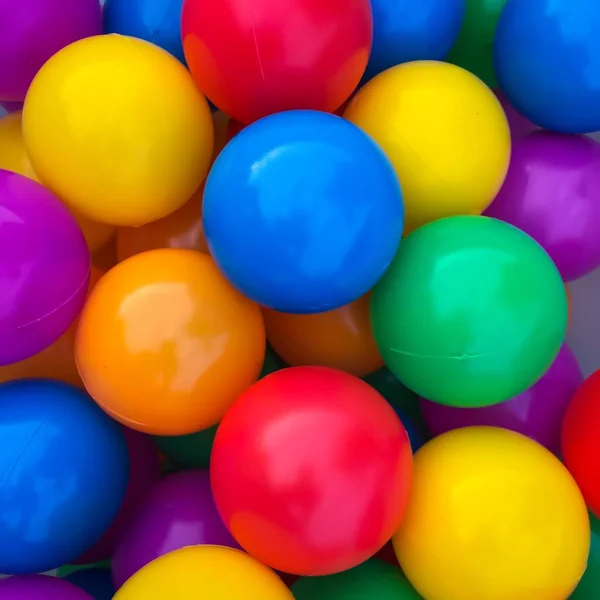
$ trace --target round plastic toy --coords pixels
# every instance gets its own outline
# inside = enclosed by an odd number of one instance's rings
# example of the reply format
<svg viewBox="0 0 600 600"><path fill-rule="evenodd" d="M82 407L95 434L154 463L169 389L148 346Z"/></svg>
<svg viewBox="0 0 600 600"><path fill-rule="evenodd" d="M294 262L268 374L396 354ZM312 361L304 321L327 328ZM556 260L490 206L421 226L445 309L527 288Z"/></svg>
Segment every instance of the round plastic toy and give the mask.
<svg viewBox="0 0 600 600"><path fill-rule="evenodd" d="M522 393L540 379L556 357L565 337L567 321L567 303L565 289L557 269L543 249L531 238L513 226L491 218L478 216L463 216L442 219L422 227L403 240L394 262L371 294L371 315L374 336L386 365L403 383L422 397L445 405L472 408L497 404Z"/></svg>
<svg viewBox="0 0 600 600"><path fill-rule="evenodd" d="M69 582L52 576L42 575L22 575L0 580L0 597L3 600L48 600L97 600L83 590Z"/></svg>
<svg viewBox="0 0 600 600"><path fill-rule="evenodd" d="M500 404L479 408L457 408L422 400L421 409L431 435L436 436L450 430L475 425L484 425L502 427L530 437L557 455L560 450L561 427L565 413L573 395L583 380L583 375L575 357L567 346L563 345L553 364L537 383L521 394Z"/></svg>
<svg viewBox="0 0 600 600"><path fill-rule="evenodd" d="M515 108L531 121L544 128L564 133L589 133L600 129L600 65L597 60L600 53L600 38L596 33L600 25L600 4L595 0L538 0L534 2L523 2L519 0L508 0L499 21L494 40L494 67L501 88Z"/></svg>
<svg viewBox="0 0 600 600"><path fill-rule="evenodd" d="M109 568L91 568L80 570L72 573L63 579L75 585L87 593L95 600L112 600L116 590L112 582L111 571Z"/></svg>
<svg viewBox="0 0 600 600"><path fill-rule="evenodd" d="M16 2L9 0L1 0L0 5L0 101L22 102L25 97L28 88L36 73L48 59L62 48L79 39L100 34L102 29L101 7L98 0L20 0Z"/></svg>
<svg viewBox="0 0 600 600"><path fill-rule="evenodd" d="M106 0L103 13L104 27L104 33L115 33L135 37L151 42L167 51L185 64L181 36L181 16L183 0Z"/></svg>
<svg viewBox="0 0 600 600"><path fill-rule="evenodd" d="M129 471L127 447L120 427L102 412L84 392L73 386L52 380L21 380L0 385L0 422L3 450L0 460L0 475L3 482L0 494L0 573L11 574L44 572L73 561L98 540L116 515L124 497Z"/></svg>
<svg viewBox="0 0 600 600"><path fill-rule="evenodd" d="M106 412L129 428L157 435L181 435L195 432L216 424L240 393L256 379L261 369L265 351L264 325L260 309L228 284L209 256L191 250L159 249L136 255L119 264L105 275L91 294L80 317L75 348L75 355L80 374L90 394Z"/></svg>
<svg viewBox="0 0 600 600"><path fill-rule="evenodd" d="M210 109L185 67L165 51L147 42L126 36L104 35L79 41L61 50L40 69L29 89L23 111L23 132L26 148L34 169L46 185L77 211L95 221L123 226L139 226L170 214L187 202L200 186L208 171L213 149L213 127Z"/></svg>
<svg viewBox="0 0 600 600"><path fill-rule="evenodd" d="M249 123L273 113L294 109L310 109L333 112L351 95L364 73L372 43L372 14L369 0L328 0L325 4L319 0L252 0L251 6L244 0L185 0L183 5L182 32L185 57L198 86L217 107L240 122Z"/></svg>
<svg viewBox="0 0 600 600"><path fill-rule="evenodd" d="M478 78L461 68L450 64L432 61L417 61L391 68L377 76L359 90L349 104L343 116L362 129L378 143L392 162L402 186L406 213L405 234L433 220L452 215L479 214L490 204L504 181L510 158L510 133L506 117L498 98Z"/></svg>
<svg viewBox="0 0 600 600"><path fill-rule="evenodd" d="M382 367L383 363L371 332L369 309L369 295L362 297L350 304L332 311L310 315L297 315L272 311L267 309L263 311L268 340L279 356L290 366L326 366L340 369L360 377L372 373Z"/></svg>
<svg viewBox="0 0 600 600"><path fill-rule="evenodd" d="M596 371L586 379L575 394L566 412L563 423L561 447L563 459L565 464L577 482L591 511L600 518L600 482L597 475L600 468L600 371Z"/></svg>
<svg viewBox="0 0 600 600"><path fill-rule="evenodd" d="M0 366L24 360L48 347L65 333L81 309L87 293L90 270L90 255L84 237L70 213L55 196L39 184L25 177L8 171L0 170L0 278L2 291L0 295Z"/></svg>
<svg viewBox="0 0 600 600"><path fill-rule="evenodd" d="M229 600L240 598L247 600L294 600L290 591L280 578L272 571L247 554L239 550L216 546L191 546L167 554L154 561L139 571L118 590L113 600L165 600L187 600L209 598L213 600Z"/></svg>
<svg viewBox="0 0 600 600"><path fill-rule="evenodd" d="M393 541L402 570L423 598L430 600L555 600L568 598L584 572L590 545L590 525L586 506L577 485L566 469L553 454L529 438L504 429L491 427L469 427L448 432L430 441L415 455L415 477L405 518Z"/></svg>
<svg viewBox="0 0 600 600"><path fill-rule="evenodd" d="M378 559L371 559L354 568L337 574L321 577L302 577L291 587L295 600L348 600L356 600L360 598L383 600L421 600L421 598L410 584L398 567L394 567Z"/></svg>
<svg viewBox="0 0 600 600"><path fill-rule="evenodd" d="M481 79L487 85L493 89L498 87L494 70L492 52L494 37L499 18L507 0L466 0L466 10L459 35L447 58L448 61L466 69Z"/></svg>
<svg viewBox="0 0 600 600"><path fill-rule="evenodd" d="M112 566L113 580L117 588L148 563L170 552L187 546L202 545L211 545L239 547L221 520L213 499L208 471L193 470L171 475L155 486L140 507L128 527L124 528L120 539L112 558Z"/></svg>
<svg viewBox="0 0 600 600"><path fill-rule="evenodd" d="M160 479L160 467L158 454L151 440L142 434L127 428L123 428L125 439L127 444L130 468L128 484L125 496L118 513L110 526L95 545L78 558L77 564L90 564L110 558L117 541L122 535L140 505L152 487Z"/></svg>
<svg viewBox="0 0 600 600"><path fill-rule="evenodd" d="M600 587L600 521L590 513L591 527L591 544L586 571L573 594L569 595L569 600L594 600Z"/></svg>
<svg viewBox="0 0 600 600"><path fill-rule="evenodd" d="M233 138L217 158L206 182L203 209L204 226L210 250L218 265L238 289L260 304L278 311L292 313L315 313L338 308L355 300L369 291L390 263L399 244L404 221L401 190L391 164L374 142L357 128L340 117L314 111L290 111L268 117L247 127Z"/></svg>
<svg viewBox="0 0 600 600"><path fill-rule="evenodd" d="M500 192L485 214L512 224L529 234L546 250L557 266L565 281L572 281L585 275L600 265L600 236L596 235L600 227L600 143L583 136L568 136L539 130L515 142L508 175Z"/></svg>
<svg viewBox="0 0 600 600"><path fill-rule="evenodd" d="M117 236L117 254L119 262L144 251L162 248L183 248L208 253L208 249L204 233L202 221L202 197L204 189L203 185L198 192L181 208L160 220L149 223L140 227L119 228Z"/></svg>
<svg viewBox="0 0 600 600"><path fill-rule="evenodd" d="M373 45L363 81L368 80L384 70L402 63L419 60L441 60L445 58L459 34L465 13L465 0L421 0L417 2L410 0L371 0L373 17Z"/></svg>
<svg viewBox="0 0 600 600"><path fill-rule="evenodd" d="M4 169L18 173L39 182L27 157L22 134L22 113L18 111L0 119L0 169ZM101 223L93 222L75 211L71 211L82 231L91 253L105 245L115 232L114 227Z"/></svg>
<svg viewBox="0 0 600 600"><path fill-rule="evenodd" d="M226 414L217 431L211 458L211 481L216 504L226 525L243 548L263 563L280 571L300 575L327 575L354 567L370 557L386 543L401 521L411 485L412 458L409 439L400 421L384 398L362 380L338 370L321 367L292 367L273 373L248 388Z"/></svg>

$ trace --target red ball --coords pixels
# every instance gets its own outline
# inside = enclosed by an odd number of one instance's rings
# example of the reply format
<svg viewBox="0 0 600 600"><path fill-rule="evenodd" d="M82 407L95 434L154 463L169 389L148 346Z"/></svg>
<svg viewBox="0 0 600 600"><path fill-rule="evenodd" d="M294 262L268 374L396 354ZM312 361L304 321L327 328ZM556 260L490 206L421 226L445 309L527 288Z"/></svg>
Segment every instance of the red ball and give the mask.
<svg viewBox="0 0 600 600"><path fill-rule="evenodd" d="M358 378L338 370L321 367L293 367L276 372L252 385L236 402L221 422L214 443L211 460L211 475L214 498L224 522L244 549L263 563L277 570L298 575L327 575L354 567L379 551L399 526L406 507L412 476L412 455L407 434L395 412L378 392Z"/></svg>
<svg viewBox="0 0 600 600"><path fill-rule="evenodd" d="M373 37L370 0L184 0L182 19L182 33L184 52L190 70L199 87L215 105L236 120L247 123L277 112L294 109L310 109L333 112L341 106L358 85L367 65Z"/></svg>
<svg viewBox="0 0 600 600"><path fill-rule="evenodd" d="M575 479L589 508L596 516L600 518L600 369L587 378L576 392L568 407L563 420L561 447L564 463Z"/></svg>

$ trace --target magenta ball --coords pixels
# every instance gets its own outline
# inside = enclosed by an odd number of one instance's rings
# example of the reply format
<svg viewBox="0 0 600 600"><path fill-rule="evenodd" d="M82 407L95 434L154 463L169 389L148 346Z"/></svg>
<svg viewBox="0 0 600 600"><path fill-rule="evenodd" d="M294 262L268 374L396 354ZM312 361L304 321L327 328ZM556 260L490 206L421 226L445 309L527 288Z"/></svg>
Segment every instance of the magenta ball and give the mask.
<svg viewBox="0 0 600 600"><path fill-rule="evenodd" d="M57 340L70 326L82 308L87 292L90 269L90 254L84 237L77 223L65 206L49 191L39 184L25 177L8 171L0 170L0 340L0 366L25 359L39 352Z"/></svg>
<svg viewBox="0 0 600 600"><path fill-rule="evenodd" d="M122 427L128 449L130 465L130 471L128 484L122 506L110 527L96 544L76 561L76 564L90 564L105 560L109 558L115 546L117 539L127 527L131 519L151 488L160 478L160 461L154 445L150 439L143 434L124 427Z"/></svg>
<svg viewBox="0 0 600 600"><path fill-rule="evenodd" d="M208 471L200 470L190 470L169 476L154 486L147 498L142 504L119 540L112 557L113 584L118 588L130 577L149 562L171 551L192 545L219 545L240 548L237 544L221 520L213 499Z"/></svg>
<svg viewBox="0 0 600 600"><path fill-rule="evenodd" d="M544 376L533 386L521 394L500 404L481 408L459 408L441 405L421 398L420 403L421 411L428 429L432 435L436 436L453 429L471 426L493 426L508 429L530 437L553 452L558 453L560 446L560 432L564 414L573 395L583 380L583 375L573 354L567 346L563 345L556 359Z"/></svg>
<svg viewBox="0 0 600 600"><path fill-rule="evenodd" d="M1 106L7 113L11 113L16 112L22 110L23 106L23 102L5 102L1 104Z"/></svg>
<svg viewBox="0 0 600 600"><path fill-rule="evenodd" d="M23 575L0 580L0 600L93 600L93 598L78 587L60 578L43 575Z"/></svg>
<svg viewBox="0 0 600 600"><path fill-rule="evenodd" d="M500 192L485 214L510 223L533 237L548 253L555 263L565 281L572 281L585 275L600 265L600 162L600 144L588 137L566 135L545 131L536 131L514 142L508 173Z"/></svg>
<svg viewBox="0 0 600 600"><path fill-rule="evenodd" d="M530 133L539 128L519 113L510 103L504 94L499 89L495 93L498 98L504 110L510 127L511 135L513 141Z"/></svg>
<svg viewBox="0 0 600 600"><path fill-rule="evenodd" d="M33 78L42 65L60 49L77 40L102 33L102 18L99 0L0 0L0 101L22 102Z"/></svg>

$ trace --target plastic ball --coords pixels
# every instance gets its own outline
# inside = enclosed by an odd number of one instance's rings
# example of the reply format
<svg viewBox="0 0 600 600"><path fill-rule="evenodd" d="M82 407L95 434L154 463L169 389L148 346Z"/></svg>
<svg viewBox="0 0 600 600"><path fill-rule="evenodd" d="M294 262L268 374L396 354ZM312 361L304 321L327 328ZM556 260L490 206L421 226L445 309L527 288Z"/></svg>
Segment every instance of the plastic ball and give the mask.
<svg viewBox="0 0 600 600"><path fill-rule="evenodd" d="M431 440L415 455L415 476L406 516L393 541L402 570L421 595L428 600L554 600L568 598L585 570L590 544L590 524L584 501L574 480L556 457L540 445L524 436L501 428L485 427L469 427L449 432Z"/></svg>
<svg viewBox="0 0 600 600"><path fill-rule="evenodd" d="M181 16L183 0L106 0L103 11L104 33L115 33L142 39L157 45L174 56L185 65L181 36Z"/></svg>
<svg viewBox="0 0 600 600"><path fill-rule="evenodd" d="M573 395L583 380L583 375L575 357L567 346L563 345L557 357L551 366L538 382L521 394L500 404L479 408L459 408L442 405L425 400L421 400L421 410L431 434L435 436L450 430L468 426L481 425L503 427L530 437L556 454L560 451L561 427L565 413Z"/></svg>
<svg viewBox="0 0 600 600"><path fill-rule="evenodd" d="M520 114L510 103L501 90L495 90L495 93L503 108L508 121L513 145L516 141L539 128Z"/></svg>
<svg viewBox="0 0 600 600"><path fill-rule="evenodd" d="M577 482L590 509L596 516L600 518L600 481L597 475L600 468L600 371L596 371L586 379L574 395L565 415L562 428L561 449L564 462L567 467Z"/></svg>
<svg viewBox="0 0 600 600"><path fill-rule="evenodd" d="M0 104L0 109L4 109L8 114L18 111L21 111L23 107L23 102L3 102L1 103Z"/></svg>
<svg viewBox="0 0 600 600"><path fill-rule="evenodd" d="M357 125L379 144L393 164L402 187L406 213L405 234L433 220L452 215L479 214L492 202L503 182L509 165L510 153L510 134L507 120L501 105L494 93L472 74L454 65L432 61L416 61L391 68L377 76L359 90L346 109L344 117Z"/></svg>
<svg viewBox="0 0 600 600"><path fill-rule="evenodd" d="M154 441L161 453L177 467L186 469L195 468L208 468L210 463L210 457L217 429L216 425L191 434L180 436L154 436Z"/></svg>
<svg viewBox="0 0 600 600"><path fill-rule="evenodd" d="M23 575L0 580L0 598L6 600L96 600L87 593L69 582L52 576L42 575Z"/></svg>
<svg viewBox="0 0 600 600"><path fill-rule="evenodd" d="M26 152L22 134L22 111L18 111L0 119L0 168L20 174L40 183L29 161ZM94 252L108 242L115 231L114 227L106 224L93 222L75 211L71 211L83 233L91 253Z"/></svg>
<svg viewBox="0 0 600 600"><path fill-rule="evenodd" d="M215 105L236 120L249 123L270 114L293 109L310 109L333 112L351 95L364 73L372 43L372 14L369 0L330 0L325 4L319 0L252 0L251 5L245 0L185 0L183 5L182 26L183 46L188 65L199 87Z"/></svg>
<svg viewBox="0 0 600 600"><path fill-rule="evenodd" d="M465 13L465 0L421 0L417 2L410 0L371 0L373 16L373 45L363 81L368 80L383 71L399 64L417 60L443 60L452 47L459 33Z"/></svg>
<svg viewBox="0 0 600 600"><path fill-rule="evenodd" d="M113 600L165 600L192 600L197 599L224 600L239 598L246 600L295 600L288 588L276 574L253 558L238 550L219 546L191 546L167 554L147 565L126 582L117 592Z"/></svg>
<svg viewBox="0 0 600 600"><path fill-rule="evenodd" d="M107 273L92 292L80 317L75 346L75 355L80 374L88 391L103 409L121 423L135 430L158 435L185 435L216 424L239 394L258 377L265 351L264 323L259 308L232 288L222 276L209 256L189 250L161 249L143 253L127 259Z"/></svg>
<svg viewBox="0 0 600 600"><path fill-rule="evenodd" d="M101 7L98 0L20 0L16 2L12 0L1 0L0 5L0 101L20 102L24 100L28 88L36 73L48 59L62 48L79 39L100 34L102 27Z"/></svg>
<svg viewBox="0 0 600 600"><path fill-rule="evenodd" d="M590 515L591 525L591 543L587 566L586 570L575 591L569 596L569 600L594 600L600 587L600 521L592 515Z"/></svg>
<svg viewBox="0 0 600 600"><path fill-rule="evenodd" d="M170 214L187 202L200 186L208 171L213 149L213 125L209 107L184 66L167 52L145 41L118 35L104 35L85 39L70 45L53 56L37 74L29 89L23 111L23 132L26 148L35 171L43 181L71 207L91 220L122 226L139 226Z"/></svg>
<svg viewBox="0 0 600 600"><path fill-rule="evenodd" d="M73 386L50 380L21 380L0 385L0 427L3 433L3 451L0 457L0 468L3 484L0 493L0 572L10 574L43 572L56 568L75 559L101 536L117 513L124 497L129 471L127 448L120 427L99 410L85 393Z"/></svg>
<svg viewBox="0 0 600 600"><path fill-rule="evenodd" d="M0 279L2 286L0 297L0 366L24 360L48 347L66 332L81 309L87 292L90 269L90 256L84 237L70 213L54 195L39 184L25 177L8 171L0 170Z"/></svg>
<svg viewBox="0 0 600 600"><path fill-rule="evenodd" d="M568 136L540 130L514 142L509 171L501 191L486 212L487 215L510 223L529 234L546 250L557 266L564 280L571 281L578 279L600 266L600 238L597 234L600 227L600 143L583 136Z"/></svg>
<svg viewBox="0 0 600 600"><path fill-rule="evenodd" d="M513 226L491 218L478 216L460 216L435 221L415 231L403 241L393 263L372 292L371 313L374 336L386 365L404 384L424 398L446 405L472 408L497 404L522 393L541 377L557 356L566 333L567 305L565 289L557 269L543 249L531 238Z"/></svg>
<svg viewBox="0 0 600 600"><path fill-rule="evenodd" d="M109 568L89 568L74 572L64 578L67 581L75 585L91 596L95 600L112 600L116 590L112 582L111 571Z"/></svg>
<svg viewBox="0 0 600 600"><path fill-rule="evenodd" d="M279 356L290 366L325 366L339 369L360 377L372 373L384 365L372 335L369 312L369 295L362 297L350 304L332 311L308 315L298 315L273 311L267 309L263 311L268 340Z"/></svg>
<svg viewBox="0 0 600 600"><path fill-rule="evenodd" d="M271 309L291 313L315 313L338 308L367 293L391 262L401 237L403 222L402 192L390 163L374 142L357 128L340 117L314 111L290 111L268 117L249 126L233 138L217 158L206 182L203 209L204 227L211 253L225 274L246 296Z"/></svg>
<svg viewBox="0 0 600 600"><path fill-rule="evenodd" d="M261 562L283 572L301 575L327 575L354 567L370 557L388 541L402 519L411 484L412 456L406 431L390 406L375 390L358 378L337 370L321 367L292 367L272 374L248 388L225 415L217 431L211 458L211 481L216 504L225 523L240 545Z"/></svg>
<svg viewBox="0 0 600 600"><path fill-rule="evenodd" d="M424 434L411 417L399 407L392 405L398 417L401 421L408 435L412 452L415 453L423 446L426 441Z"/></svg>
<svg viewBox="0 0 600 600"><path fill-rule="evenodd" d="M544 128L564 133L589 133L600 129L600 65L597 60L600 53L600 38L596 33L600 25L600 4L595 0L538 0L532 3L519 0L508 0L499 21L494 40L494 67L501 88L515 108L531 121Z"/></svg>

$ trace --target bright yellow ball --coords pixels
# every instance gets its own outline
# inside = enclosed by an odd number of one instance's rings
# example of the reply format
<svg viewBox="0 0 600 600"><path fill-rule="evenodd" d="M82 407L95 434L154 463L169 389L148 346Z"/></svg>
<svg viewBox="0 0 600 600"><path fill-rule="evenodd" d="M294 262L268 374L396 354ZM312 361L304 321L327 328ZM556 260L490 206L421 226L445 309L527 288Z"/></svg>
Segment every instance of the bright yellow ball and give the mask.
<svg viewBox="0 0 600 600"><path fill-rule="evenodd" d="M138 39L116 35L104 35L83 39L64 48L47 61L35 77L27 94L23 111L23 132L26 147L34 169L44 182L71 207L93 220L123 226L138 226L163 217L181 207L200 186L208 171L213 149L213 125L208 103L196 87L187 69L176 58L154 45Z"/></svg>
<svg viewBox="0 0 600 600"><path fill-rule="evenodd" d="M495 197L505 179L510 157L510 134L506 116L495 94L477 77L461 68L447 63L431 61L417 61L399 65L381 73L360 89L345 111L344 116L367 133L379 144L393 164L402 187L406 213L405 234L426 223L446 216L481 214Z"/></svg>
<svg viewBox="0 0 600 600"><path fill-rule="evenodd" d="M470 427L449 432L431 440L415 456L413 486L408 509L393 542L398 559L407 577L426 600L566 600L585 571L590 544L590 524L585 504L575 481L556 457L539 444L517 433L494 427Z"/></svg>
<svg viewBox="0 0 600 600"><path fill-rule="evenodd" d="M128 580L117 592L113 600L268 600L294 600L288 588L275 573L245 553L234 549L217 546L190 546L164 555L145 566Z"/></svg>

